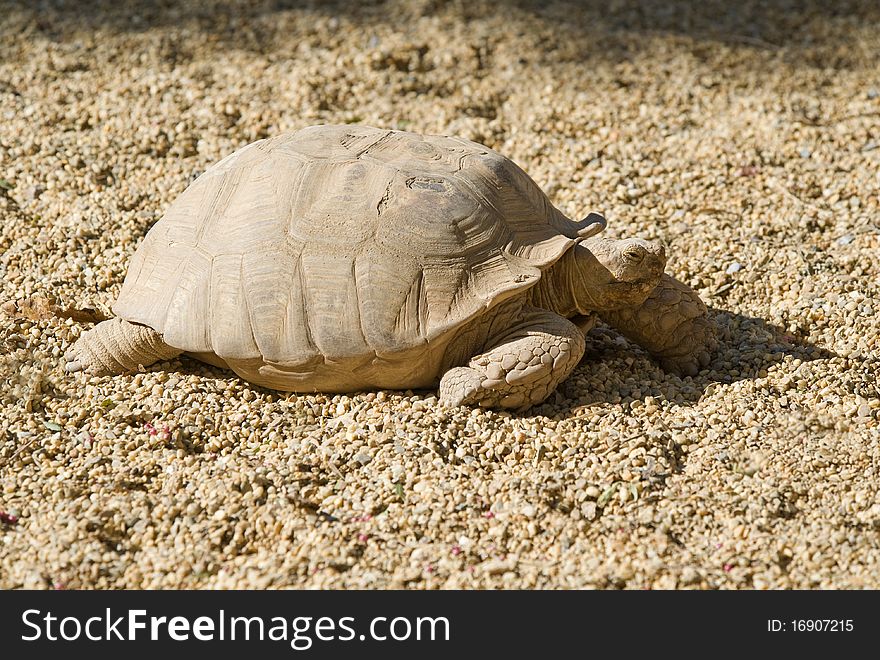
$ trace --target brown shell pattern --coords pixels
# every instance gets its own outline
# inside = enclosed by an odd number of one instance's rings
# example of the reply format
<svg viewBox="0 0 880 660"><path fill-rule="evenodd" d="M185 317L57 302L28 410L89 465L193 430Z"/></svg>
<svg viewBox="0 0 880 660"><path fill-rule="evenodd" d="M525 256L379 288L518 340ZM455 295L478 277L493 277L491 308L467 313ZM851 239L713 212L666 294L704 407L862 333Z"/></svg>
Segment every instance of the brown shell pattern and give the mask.
<svg viewBox="0 0 880 660"><path fill-rule="evenodd" d="M579 225L554 208L538 186L514 163L482 145L460 139L356 126L318 126L250 144L211 167L172 204L163 218L150 230L133 258L114 311L121 317L156 328L170 345L191 352L211 352L227 360L260 360L290 368L319 359L331 361L371 354L385 357L431 341L534 283L573 244Z"/></svg>

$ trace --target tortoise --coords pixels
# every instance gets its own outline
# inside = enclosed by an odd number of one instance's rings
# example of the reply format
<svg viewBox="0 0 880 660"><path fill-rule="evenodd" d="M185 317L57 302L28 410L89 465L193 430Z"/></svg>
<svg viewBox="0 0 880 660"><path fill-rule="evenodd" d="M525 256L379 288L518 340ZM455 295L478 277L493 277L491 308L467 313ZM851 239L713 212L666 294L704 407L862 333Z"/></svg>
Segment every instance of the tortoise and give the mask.
<svg viewBox="0 0 880 660"><path fill-rule="evenodd" d="M84 332L66 355L66 371L97 375L122 373L185 353L263 387L292 392L348 392L375 389L438 389L442 403L524 409L543 402L579 363L585 350L585 333L598 318L648 350L667 370L692 376L708 364L714 343L714 328L697 293L665 273L666 256L662 245L638 239L614 240L597 235L607 226L603 217L594 213L577 222L565 217L522 169L490 148L464 139L352 125L320 125L254 142L224 158L197 178L149 231L133 257L113 312L118 316Z"/></svg>

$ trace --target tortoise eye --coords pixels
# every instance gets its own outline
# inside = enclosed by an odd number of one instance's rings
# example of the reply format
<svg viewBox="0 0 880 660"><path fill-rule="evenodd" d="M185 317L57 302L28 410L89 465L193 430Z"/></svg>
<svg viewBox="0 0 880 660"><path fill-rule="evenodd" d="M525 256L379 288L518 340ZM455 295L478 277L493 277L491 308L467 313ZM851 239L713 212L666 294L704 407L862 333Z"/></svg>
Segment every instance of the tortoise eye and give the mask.
<svg viewBox="0 0 880 660"><path fill-rule="evenodd" d="M626 248L623 253L624 258L631 264L637 264L643 261L647 252L643 246L634 245Z"/></svg>

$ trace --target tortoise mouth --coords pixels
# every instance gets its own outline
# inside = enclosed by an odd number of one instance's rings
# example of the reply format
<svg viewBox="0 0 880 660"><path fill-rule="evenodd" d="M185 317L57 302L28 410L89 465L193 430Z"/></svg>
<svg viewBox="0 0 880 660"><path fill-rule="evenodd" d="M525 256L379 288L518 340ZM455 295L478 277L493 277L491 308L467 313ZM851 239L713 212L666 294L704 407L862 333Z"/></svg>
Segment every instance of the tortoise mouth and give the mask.
<svg viewBox="0 0 880 660"><path fill-rule="evenodd" d="M618 294L625 297L627 294L638 295L642 294L646 295L658 285L659 281L659 276L655 277L648 277L637 280L627 281L617 281L610 284L611 288Z"/></svg>
<svg viewBox="0 0 880 660"><path fill-rule="evenodd" d="M625 304L637 305L642 303L658 285L664 271L664 263L660 262L650 265L649 269L643 266L638 274L631 274L629 278L617 278L609 284L613 298Z"/></svg>
<svg viewBox="0 0 880 660"><path fill-rule="evenodd" d="M624 287L628 286L635 287L640 287L648 285L655 286L664 272L665 266L665 259L651 258L651 255L643 255L640 262L636 264L629 264L614 274L616 280L615 284Z"/></svg>

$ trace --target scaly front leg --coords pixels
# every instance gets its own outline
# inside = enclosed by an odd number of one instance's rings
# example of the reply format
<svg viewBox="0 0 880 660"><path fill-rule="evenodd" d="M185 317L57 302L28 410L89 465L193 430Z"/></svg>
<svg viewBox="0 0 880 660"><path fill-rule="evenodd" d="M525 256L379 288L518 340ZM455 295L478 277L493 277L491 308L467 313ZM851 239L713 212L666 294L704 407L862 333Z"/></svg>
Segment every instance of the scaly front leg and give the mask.
<svg viewBox="0 0 880 660"><path fill-rule="evenodd" d="M585 348L584 336L577 326L557 314L542 309L526 307L523 311L522 321L499 337L491 338L488 343L492 348L472 358L467 367L455 367L446 372L440 382L440 400L449 406L476 404L487 407L499 407L523 410L544 401L571 372L581 359Z"/></svg>
<svg viewBox="0 0 880 660"><path fill-rule="evenodd" d="M665 370L681 375L693 376L710 363L710 356L716 345L714 323L709 319L706 306L691 288L668 275L663 275L658 285L642 305L601 313L601 318L628 338L642 346L656 358Z"/></svg>

